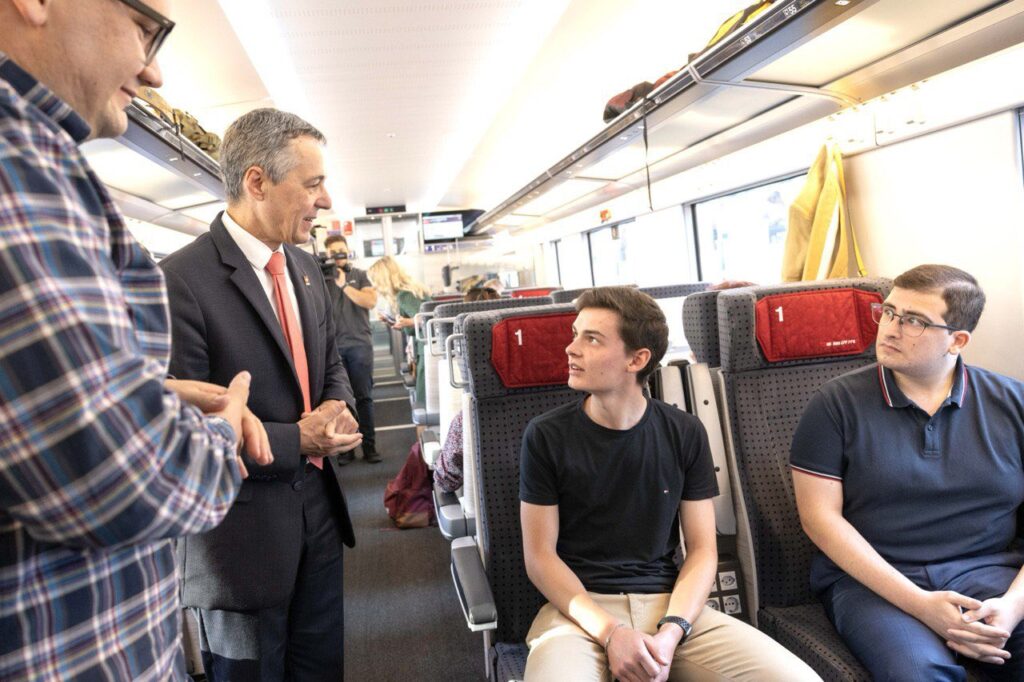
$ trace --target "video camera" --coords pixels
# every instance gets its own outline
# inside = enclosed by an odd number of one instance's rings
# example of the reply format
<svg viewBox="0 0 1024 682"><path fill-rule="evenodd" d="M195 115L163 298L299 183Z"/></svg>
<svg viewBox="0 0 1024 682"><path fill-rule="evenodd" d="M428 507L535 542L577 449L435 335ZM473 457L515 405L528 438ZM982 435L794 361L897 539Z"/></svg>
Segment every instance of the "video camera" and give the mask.
<svg viewBox="0 0 1024 682"><path fill-rule="evenodd" d="M343 266L338 266L336 257L329 254L324 254L316 256L324 278L331 281L336 279L338 275L338 271L339 267L346 273L350 271L352 267L351 263L343 258L340 260L346 260Z"/></svg>
<svg viewBox="0 0 1024 682"><path fill-rule="evenodd" d="M321 271L326 280L331 281L337 279L338 267L334 258L329 254L325 254L323 255L318 255L317 258Z"/></svg>

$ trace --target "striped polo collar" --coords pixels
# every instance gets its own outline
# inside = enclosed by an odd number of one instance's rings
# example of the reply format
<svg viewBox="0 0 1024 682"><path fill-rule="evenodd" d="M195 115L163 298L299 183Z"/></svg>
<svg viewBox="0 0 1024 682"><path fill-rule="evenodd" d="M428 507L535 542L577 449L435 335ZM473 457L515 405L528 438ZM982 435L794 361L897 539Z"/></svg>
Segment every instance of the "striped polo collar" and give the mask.
<svg viewBox="0 0 1024 682"><path fill-rule="evenodd" d="M0 51L0 79L4 80L23 98L41 111L63 129L78 143L85 142L91 131L90 126L68 104L16 63L4 52Z"/></svg>
<svg viewBox="0 0 1024 682"><path fill-rule="evenodd" d="M892 371L878 363L877 369L882 396L888 406L899 408L911 406L913 402L901 391L896 382ZM954 371L954 381L950 394L949 401L961 408L966 396L968 384L968 372L962 356L958 356Z"/></svg>

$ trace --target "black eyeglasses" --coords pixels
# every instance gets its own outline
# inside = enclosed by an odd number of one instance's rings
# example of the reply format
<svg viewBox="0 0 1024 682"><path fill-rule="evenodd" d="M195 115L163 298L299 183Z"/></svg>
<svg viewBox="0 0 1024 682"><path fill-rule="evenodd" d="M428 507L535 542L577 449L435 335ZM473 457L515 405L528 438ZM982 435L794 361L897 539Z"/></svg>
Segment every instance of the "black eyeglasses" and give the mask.
<svg viewBox="0 0 1024 682"><path fill-rule="evenodd" d="M944 329L948 331L958 331L955 328L930 322L915 315L909 314L900 315L891 308L884 307L881 303L872 303L871 308L872 318L876 324L891 324L897 317L902 331L910 337L920 337L929 327Z"/></svg>
<svg viewBox="0 0 1024 682"><path fill-rule="evenodd" d="M146 46L146 64L150 64L171 31L176 24L140 0L118 0L124 4L157 24L156 30L144 28L145 33L144 38Z"/></svg>

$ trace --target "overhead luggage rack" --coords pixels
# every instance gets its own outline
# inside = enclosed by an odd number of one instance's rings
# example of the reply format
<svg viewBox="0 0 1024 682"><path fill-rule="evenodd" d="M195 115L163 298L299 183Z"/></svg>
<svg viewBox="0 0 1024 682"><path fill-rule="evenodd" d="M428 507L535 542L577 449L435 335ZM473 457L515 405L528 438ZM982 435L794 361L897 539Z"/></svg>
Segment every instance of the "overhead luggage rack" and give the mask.
<svg viewBox="0 0 1024 682"><path fill-rule="evenodd" d="M187 234L198 235L206 232L213 217L223 208L225 196L219 163L178 132L176 126L148 111L134 101L125 109L129 123L126 132L116 139L95 139L82 144L81 149L101 180L106 184L124 214L128 217Z"/></svg>
<svg viewBox="0 0 1024 682"><path fill-rule="evenodd" d="M162 166L177 173L190 182L198 185L222 201L225 197L219 163L178 132L174 126L150 114L133 102L126 109L129 122L128 129L119 139L122 143Z"/></svg>
<svg viewBox="0 0 1024 682"><path fill-rule="evenodd" d="M505 224L513 231L568 216L644 186L648 179L654 182L891 91L1019 43L1024 35L1024 0L960 0L955 3L936 3L932 0L787 0L778 2L755 21L708 50L570 154L475 221L470 230L476 234Z"/></svg>

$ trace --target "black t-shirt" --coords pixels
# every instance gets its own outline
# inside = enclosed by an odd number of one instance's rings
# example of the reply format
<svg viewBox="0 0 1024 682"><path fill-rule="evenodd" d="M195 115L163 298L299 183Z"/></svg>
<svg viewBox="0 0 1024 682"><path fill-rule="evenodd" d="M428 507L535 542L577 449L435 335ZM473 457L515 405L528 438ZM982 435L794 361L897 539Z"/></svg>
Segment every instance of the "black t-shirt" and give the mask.
<svg viewBox="0 0 1024 682"><path fill-rule="evenodd" d="M582 400L555 409L532 420L525 429L521 457L520 500L531 504L559 506L558 555L579 578L588 591L600 593L670 593L679 572L672 558L680 542L677 521L680 501L708 499L719 494L706 433L698 418L657 400L649 400L645 414L633 428L624 431L609 429L594 422L584 413Z"/></svg>
<svg viewBox="0 0 1024 682"><path fill-rule="evenodd" d="M328 287L331 297L336 326L336 342L338 348L346 348L362 345L372 345L372 341L368 310L354 303L333 280L328 280ZM353 267L346 275L348 286L354 287L359 290L372 286L365 271Z"/></svg>

